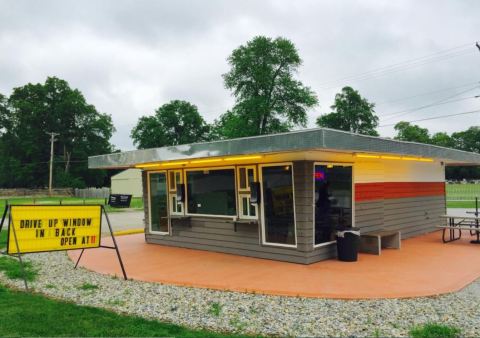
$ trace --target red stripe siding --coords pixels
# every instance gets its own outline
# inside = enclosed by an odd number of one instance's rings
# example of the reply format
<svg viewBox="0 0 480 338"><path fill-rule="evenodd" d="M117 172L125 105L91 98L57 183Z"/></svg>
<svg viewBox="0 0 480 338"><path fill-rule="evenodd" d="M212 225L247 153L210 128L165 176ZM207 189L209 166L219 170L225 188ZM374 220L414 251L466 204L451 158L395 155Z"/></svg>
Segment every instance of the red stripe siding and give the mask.
<svg viewBox="0 0 480 338"><path fill-rule="evenodd" d="M441 196L445 195L445 182L378 182L374 183L359 183L355 184L355 201L364 201L382 199L386 199L403 198L425 196Z"/></svg>

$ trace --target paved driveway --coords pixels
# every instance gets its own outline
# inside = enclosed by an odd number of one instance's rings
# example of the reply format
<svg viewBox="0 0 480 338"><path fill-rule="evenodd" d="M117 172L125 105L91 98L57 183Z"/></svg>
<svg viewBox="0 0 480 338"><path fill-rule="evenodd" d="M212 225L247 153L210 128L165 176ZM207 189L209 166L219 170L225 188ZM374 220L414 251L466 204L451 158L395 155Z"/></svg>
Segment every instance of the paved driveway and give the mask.
<svg viewBox="0 0 480 338"><path fill-rule="evenodd" d="M112 212L108 213L108 216L114 232L124 230L144 228L144 211L122 211L120 212ZM105 215L103 215L102 224L102 233L108 233L109 231L106 221Z"/></svg>

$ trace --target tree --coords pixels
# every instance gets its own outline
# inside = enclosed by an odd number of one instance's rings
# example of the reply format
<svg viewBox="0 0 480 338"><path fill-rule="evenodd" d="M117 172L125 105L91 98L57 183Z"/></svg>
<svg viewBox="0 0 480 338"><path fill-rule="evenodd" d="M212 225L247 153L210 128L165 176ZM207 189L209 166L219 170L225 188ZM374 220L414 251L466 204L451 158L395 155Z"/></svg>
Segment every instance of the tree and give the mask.
<svg viewBox="0 0 480 338"><path fill-rule="evenodd" d="M4 123L6 127L1 137L1 144L3 152L3 162L0 166L0 186L13 187L41 187L46 186L48 179L48 164L50 156L50 139L45 132L55 132L59 134L55 143L54 166L54 186L80 186L90 185L95 186L104 185L107 175L105 171L97 171L89 170L87 164L87 156L112 152L113 147L109 142L114 129L110 115L98 113L93 105L88 104L80 91L76 89L71 89L66 81L53 77L48 77L44 84L30 84L14 89L8 100L8 113Z"/></svg>
<svg viewBox="0 0 480 338"><path fill-rule="evenodd" d="M439 146L450 148L455 148L455 143L454 139L445 132L438 132L433 135L429 141L429 143Z"/></svg>
<svg viewBox="0 0 480 338"><path fill-rule="evenodd" d="M154 116L144 116L140 118L137 124L131 131L131 136L137 148L141 149L191 143L208 140L209 127L199 113L197 107L189 102L178 100L173 100L157 109Z"/></svg>
<svg viewBox="0 0 480 338"><path fill-rule="evenodd" d="M2 94L0 92L0 136L5 132L8 127L8 120L9 110L7 98Z"/></svg>
<svg viewBox="0 0 480 338"><path fill-rule="evenodd" d="M331 106L332 112L318 117L316 122L318 126L342 130L362 134L374 136L378 136L376 129L378 125L378 118L375 114L374 109L375 105L364 98L357 91L348 86L343 88L341 92L336 94L334 105Z"/></svg>
<svg viewBox="0 0 480 338"><path fill-rule="evenodd" d="M403 121L397 123L394 127L398 134L394 138L398 140L423 143L430 143L430 137L428 129L419 127L418 125L412 125L408 122Z"/></svg>
<svg viewBox="0 0 480 338"><path fill-rule="evenodd" d="M474 126L466 130L467 131L452 133L452 139L454 140L455 146L458 149L479 153L480 153L480 127Z"/></svg>
<svg viewBox="0 0 480 338"><path fill-rule="evenodd" d="M307 121L307 110L318 103L316 96L309 87L304 86L300 81L296 80L294 76L302 62L297 50L293 43L286 39L280 37L275 39L259 36L234 50L227 60L231 68L229 72L223 75L225 87L231 90L235 99L235 104L232 110L223 115L216 122L216 132L220 137L227 138L260 135L278 132L286 131L295 126L305 126Z"/></svg>

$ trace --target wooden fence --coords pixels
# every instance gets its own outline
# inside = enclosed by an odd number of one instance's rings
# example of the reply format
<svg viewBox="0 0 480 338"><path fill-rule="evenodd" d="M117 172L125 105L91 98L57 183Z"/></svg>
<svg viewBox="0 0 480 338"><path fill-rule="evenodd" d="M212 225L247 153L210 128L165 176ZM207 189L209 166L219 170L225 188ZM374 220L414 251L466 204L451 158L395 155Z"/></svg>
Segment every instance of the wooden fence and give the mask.
<svg viewBox="0 0 480 338"><path fill-rule="evenodd" d="M80 198L108 198L110 194L110 188L106 187L102 187L104 188L94 188L78 189L74 189L74 196Z"/></svg>

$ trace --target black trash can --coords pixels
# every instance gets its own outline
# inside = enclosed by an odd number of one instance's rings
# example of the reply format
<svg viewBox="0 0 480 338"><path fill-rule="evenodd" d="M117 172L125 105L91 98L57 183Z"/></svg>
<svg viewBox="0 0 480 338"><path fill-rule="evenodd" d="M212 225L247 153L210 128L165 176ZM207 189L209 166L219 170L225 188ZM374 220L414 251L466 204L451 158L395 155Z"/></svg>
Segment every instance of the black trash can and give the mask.
<svg viewBox="0 0 480 338"><path fill-rule="evenodd" d="M354 262L358 260L358 256L360 237L360 232L358 228L346 227L337 228L336 236L337 246L337 254L338 260L348 262Z"/></svg>

